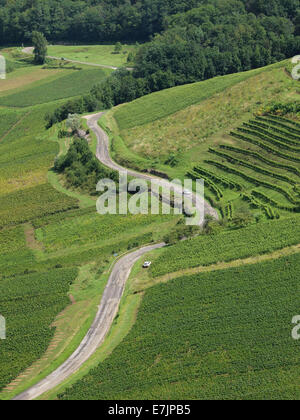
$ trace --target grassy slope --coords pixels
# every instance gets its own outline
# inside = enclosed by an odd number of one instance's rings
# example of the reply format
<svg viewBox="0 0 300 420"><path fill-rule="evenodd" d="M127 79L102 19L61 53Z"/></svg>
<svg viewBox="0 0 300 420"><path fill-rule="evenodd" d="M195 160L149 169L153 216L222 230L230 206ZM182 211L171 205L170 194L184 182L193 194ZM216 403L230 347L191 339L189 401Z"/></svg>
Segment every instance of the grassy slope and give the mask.
<svg viewBox="0 0 300 420"><path fill-rule="evenodd" d="M169 273L184 269L200 266L206 266L220 262L227 262L241 258L245 258L269 253L279 249L298 244L300 236L300 228L299 217L291 217L293 218L256 224L243 229L233 230L211 236L200 236L187 241L181 242L173 246L161 250L158 258L153 265L150 271L151 277L157 277Z"/></svg>
<svg viewBox="0 0 300 420"><path fill-rule="evenodd" d="M229 136L230 131L253 117L253 113L271 101L292 100L297 98L297 84L286 75L285 70L287 61L272 66L244 73L215 78L207 81L158 92L119 107L106 116L107 125L114 134L112 145L115 159L130 166L144 168L155 167L167 173L174 178L182 178L197 165L220 176L228 176L224 171L206 163L206 160L215 160L216 156L209 151L210 147L218 148L222 144L248 149L272 160L277 164L285 165L291 163L256 146L248 144L239 139ZM292 184L279 179L278 176L289 176L286 170L272 165L259 162L254 158L246 157L246 161L267 171L276 173L278 177L269 176L247 168L237 168L261 182L265 181L279 186L284 190L292 190ZM237 211L250 207L240 199L240 192L227 189L218 185L224 197L220 201L207 185L206 192L207 199L222 212L230 201ZM257 190L284 207L294 207L288 198L278 190L271 189L261 185ZM253 183L231 174L229 178L242 185L243 190L249 194L255 187ZM266 217L268 211L264 202L259 209L254 209L255 214ZM177 160L176 165L172 167L165 164L172 152ZM281 209L275 214L289 215L285 210ZM245 156L234 156L242 158Z"/></svg>
<svg viewBox="0 0 300 420"><path fill-rule="evenodd" d="M110 357L81 380L69 382L75 385L62 394L62 398L89 399L208 398L298 398L297 377L290 366L290 355L294 357L291 363L298 369L297 360L294 355L296 344L290 341L290 321L297 307L294 297L294 272L299 264L299 254L261 264L253 264L264 257L249 258L250 267L244 267L240 260L239 268L185 278L148 290L139 313L138 321L131 332ZM295 83L286 78L283 64L245 74L229 76L216 80L157 93L117 108L109 115L101 122L115 132L112 138L113 152L123 163L135 166L149 165L149 159L170 151L168 146L173 145L175 152L184 147L191 150L181 152L182 165L173 169L157 165L172 175L183 175L193 162L198 163L208 146L204 143L214 135L227 138L222 130L235 127L251 117L254 111L274 97L288 99L295 97ZM188 267L262 254L299 242L299 217L260 224L240 231L229 232L213 237L203 237L153 253L148 257L153 260L152 274L160 274ZM273 309L281 328L275 337L273 331ZM215 319L220 319L221 313L220 333L212 334ZM250 349L249 342L257 344L255 356L251 356ZM134 139L136 148L126 149L130 139ZM65 390L63 386L51 394L51 398ZM139 262L130 281L141 271ZM288 316L281 309L283 304L291 310ZM269 356L269 348L278 348L273 353L271 362ZM194 147L199 141L199 135L203 136L203 145ZM193 136L189 126L190 121L197 133ZM274 252L274 258L280 257L284 252ZM226 343L222 347L225 324ZM155 282L149 278L146 287ZM145 153L135 154L145 147ZM167 145L163 143L168 137L170 141ZM141 277L149 277L149 271ZM137 289L133 285L132 294ZM161 335L161 329L167 333Z"/></svg>
<svg viewBox="0 0 300 420"><path fill-rule="evenodd" d="M105 65L118 67L125 66L127 63L128 52L135 52L137 49L135 45L123 45L123 51L119 54L114 54L114 45L91 45L89 46L49 46L48 51L49 55L57 57L61 57L82 62L86 62Z"/></svg>
<svg viewBox="0 0 300 420"><path fill-rule="evenodd" d="M25 237L26 241L24 243L24 233L27 229L26 225L18 227L18 233L13 230L6 231L3 241L6 245L0 258L0 262L7 271L7 275L22 273L26 267L39 271L47 270L51 271L58 265L67 268L80 266L80 273L71 290L76 299L76 304L69 307L62 319L57 321L64 338L56 338L54 354L49 355L48 363L44 361L41 368L36 366L33 373L28 372L18 388L14 387L11 393L5 393L0 397L7 398L32 383L41 371L46 372L52 367L56 366L74 349L89 326L97 305L101 291L108 275L107 270L109 265L113 260L112 253L125 251L128 246L128 235L132 246L136 243L145 243L149 238L149 233L144 234L144 228L140 230L139 225L133 230L129 225L129 231L124 230L124 241L115 242L113 237L107 242L103 240L101 222L97 227L93 235L88 234L93 225L95 216L90 214L90 209L65 211L56 215L44 215L45 212L43 208L39 218L32 220L35 230L36 238ZM47 142L48 138L56 139L55 131L46 134L38 121L43 121L36 118L36 114L32 114L27 121L27 126L22 125L6 137L0 148L25 136L23 143L29 147L28 151L24 152L24 157L27 153L28 162L33 161L34 146L30 152L31 141L39 139L44 146L50 147L48 160L52 152L52 160L58 149L57 144ZM14 165L14 153L18 154L21 146L16 143L14 148L8 146L6 152L11 154L5 163L12 161L11 165L12 169ZM157 239L161 233L161 220L157 220L157 224L149 225L149 230L154 230ZM71 231L67 247L63 249L62 233L59 237L60 230L68 235ZM178 288L173 282L174 292L173 297L182 296L182 290L181 283ZM168 320L168 316L163 314L161 318L157 317L158 326L164 325L161 319ZM21 184L12 188L11 192L22 190ZM43 169L45 178L49 164L45 163ZM108 356L109 351L105 350L99 360ZM133 309L130 326L134 321L135 308ZM16 355L22 359L22 352L17 349ZM259 276L268 278L266 270L261 276L259 269ZM49 110L50 104L43 107L43 112ZM168 382L167 376L162 376L162 382ZM36 127L35 136L31 132L31 127ZM28 188L35 184L29 182L24 185ZM15 208L16 200L12 200L11 208ZM11 184L12 179L7 179L5 186ZM129 331L127 326L120 335L124 338L124 331ZM179 307L171 309L177 318L176 311ZM288 381L292 384L292 379L289 371ZM291 293L286 293L284 298L289 299ZM191 389L187 389L188 396L191 397ZM163 305L168 305L167 300L162 300ZM38 184L42 185L44 180L38 180ZM129 300L122 304L124 309ZM119 349L112 356L119 355ZM85 221L87 221L87 230L85 231ZM73 234L78 236L74 242ZM195 311L200 310L194 304ZM23 158L22 151L18 158ZM133 303L133 308L140 302ZM175 323L180 326L180 319ZM295 395L293 387L291 396ZM263 300L268 293L262 295ZM151 382L151 378L147 374L146 376ZM107 229L107 223L102 226ZM275 295L273 302L277 303ZM128 345L126 339L123 345ZM106 345L109 349L109 339ZM98 359L92 361L95 365ZM249 274L245 280L249 281ZM58 241L54 240L57 234ZM70 321L66 323L67 316ZM41 242L35 240L41 238ZM187 290L187 296L191 293ZM30 198L29 203L34 201ZM231 307L228 302L227 308ZM290 319L287 325L290 326ZM96 391L94 386L94 396ZM273 265L272 269L276 271ZM147 325L149 326L149 317ZM23 239L19 240L18 236ZM116 344L120 341L116 340Z"/></svg>
<svg viewBox="0 0 300 420"><path fill-rule="evenodd" d="M147 290L139 312L137 323L126 338L107 360L62 395L65 399L250 399L299 399L298 377L299 373L299 345L291 339L291 319L298 310L296 273L299 269L300 259L298 254L280 260L228 270L186 277Z"/></svg>

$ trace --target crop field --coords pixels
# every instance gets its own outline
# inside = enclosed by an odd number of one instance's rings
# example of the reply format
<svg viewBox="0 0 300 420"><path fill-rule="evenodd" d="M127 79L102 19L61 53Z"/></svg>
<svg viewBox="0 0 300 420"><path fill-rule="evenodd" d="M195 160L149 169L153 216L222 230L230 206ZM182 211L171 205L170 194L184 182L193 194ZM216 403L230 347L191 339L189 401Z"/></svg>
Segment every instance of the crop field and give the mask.
<svg viewBox="0 0 300 420"><path fill-rule="evenodd" d="M28 366L45 352L54 333L54 328L49 328L58 313L62 311L69 303L67 295L70 285L75 279L77 275L77 269L65 269L63 270L54 270L49 272L24 275L0 280L1 287L0 306L0 313L7 319L7 339L2 341L0 347L0 357L1 361L0 370L0 390Z"/></svg>
<svg viewBox="0 0 300 420"><path fill-rule="evenodd" d="M130 150L145 158L159 159L160 163L164 163L171 152L177 154L179 159L177 171L182 170L187 170L190 162L196 162L206 155L209 146L222 142L230 130L252 118L254 113L264 104L273 100L293 97L297 98L295 82L288 78L283 71L283 68L274 68L250 76L245 80L233 79L233 85L222 87L225 82L229 83L231 76L226 76L222 79L214 79L213 89L221 88L219 92L213 92L206 97L202 98L201 92L209 89L208 81L203 82L203 87L195 98L195 104L191 106L184 103L185 97L183 96L186 86L180 87L181 91L173 90L179 97L176 103L180 108L172 112L173 104L169 104L167 99L161 98L162 106L157 106L157 112L170 106L170 115L166 116L162 115L156 121L144 123L135 127L127 129L120 124L121 134L125 144ZM134 103L125 105L114 113L117 122L119 122L119 114L131 111L130 106L133 107ZM146 97L150 107L154 99L150 96ZM161 96L164 92L158 92Z"/></svg>
<svg viewBox="0 0 300 420"><path fill-rule="evenodd" d="M129 53L132 52L134 53L138 48L134 45L129 45L123 44L123 48L120 54L114 53L114 45L101 45L79 46L65 46L59 45L53 46L49 46L48 51L49 55L61 58L63 57L67 59L74 60L82 62L86 62L105 65L119 67L127 65L127 58Z"/></svg>
<svg viewBox="0 0 300 420"><path fill-rule="evenodd" d="M291 337L291 320L298 309L298 288L297 273L300 267L300 255L290 257L266 263L182 278L147 290L139 311L137 322L131 331L110 357L73 386L60 395L60 399L122 399L259 399L299 399L299 346Z"/></svg>
<svg viewBox="0 0 300 420"><path fill-rule="evenodd" d="M7 109L1 109L0 107L0 141L2 141L4 136L8 133L11 128L19 121L24 114L24 112Z"/></svg>
<svg viewBox="0 0 300 420"><path fill-rule="evenodd" d="M71 303L68 297L70 286L83 266L88 263L94 268L91 275L97 287L97 294L82 298L87 308L94 309L100 298L99 283L105 285L106 278L104 273L118 254L159 239L179 220L175 217L147 216L136 217L110 216L102 217L96 213L95 206L80 210L78 200L60 192L48 182L48 173L59 150L57 127L45 130L45 115L58 107L52 101L88 91L91 86L108 75L111 71L84 67L84 70L59 70L60 74L49 73L48 79L37 80L14 87L14 95L0 96L0 228L0 281L1 287L0 312L7 320L8 338L0 348L0 391L21 373L21 384L24 379L24 371L45 353L54 335L53 322L61 311ZM35 71L49 71L40 68L33 70L34 66L25 65L12 72L5 83L21 78L28 78ZM89 327L84 317L77 322L75 333L82 334L81 328ZM91 290L88 278L81 278L83 292ZM12 109L4 106L15 106L23 109ZM5 391L1 398L10 391ZM41 103L38 107L31 106Z"/></svg>
<svg viewBox="0 0 300 420"><path fill-rule="evenodd" d="M104 69L96 69L83 70L75 70L70 74L64 75L56 80L33 87L29 87L20 92L5 96L0 98L0 104L9 107L26 107L50 102L61 99L77 96L86 93L96 84L102 81L110 72L110 70Z"/></svg>
<svg viewBox="0 0 300 420"><path fill-rule="evenodd" d="M11 193L41 184L45 184L47 177L47 170L52 166L54 158L58 151L58 146L54 141L52 142L47 139L48 134L45 129L44 117L48 107L42 106L37 109L27 109L23 111L15 110L8 110L4 108L0 108L0 119L3 124L3 132L5 133L0 142L0 187L1 195ZM5 128L5 122L8 118L8 129Z"/></svg>
<svg viewBox="0 0 300 420"><path fill-rule="evenodd" d="M3 52L14 69L0 88L0 312L7 320L7 340L0 343L0 399L8 399L68 356L87 331L106 283L112 265L121 254L146 244L159 242L182 221L180 217L171 215L98 215L95 208L96 197L84 196L76 189L66 191L65 177L51 171L56 155L66 152L72 139L58 139L58 133L63 124L45 129L45 116L70 97L79 96L110 74L112 70L78 65L73 68L55 63L34 67L31 57L24 58L14 49ZM157 169L175 177L203 178L206 183L206 197L231 224L215 235L202 235L153 252L153 264L147 273L153 282L163 275L191 268L268 254L299 243L300 175L300 125L294 121L256 113L269 100L293 100L297 95L294 81L287 77L284 62L265 68L162 91L115 108L104 117L109 126L114 157L125 165ZM188 277L150 288L134 302L142 302L136 325L104 363L59 398L215 398L275 396L270 381L277 383L279 395L286 395L288 383L290 396L298 397L296 362L295 348L290 341L290 320L297 311L297 273L300 263L298 254L274 261ZM114 45L95 46L49 46L50 55L99 64L121 66L126 64L128 53L136 50L136 46L124 45L121 54L113 54ZM234 229L234 219L241 209L253 216L247 228ZM45 359L29 380L26 376L36 362L38 367L50 344L54 346L60 358ZM66 328L60 349L55 339L60 321ZM72 313L76 315L69 328L68 317ZM125 301L131 292L130 286L124 296ZM217 318L216 335L213 329Z"/></svg>
<svg viewBox="0 0 300 420"><path fill-rule="evenodd" d="M51 252L69 247L78 246L84 246L88 244L99 243L124 239L137 232L154 231L158 229L162 230L164 225L175 224L179 217L160 215L162 216L140 215L129 215L125 216L119 215L108 215L100 216L94 209L90 213L83 216L75 217L50 224L36 231L37 238L44 243L46 251Z"/></svg>
<svg viewBox="0 0 300 420"><path fill-rule="evenodd" d="M211 196L207 195L213 204L220 209L224 217L232 220L236 201L241 199L249 204L250 208L262 211L269 220L279 218L281 213L300 213L300 192L299 188L300 180L299 164L300 160L300 126L296 128L292 121L279 119L273 116L257 117L231 132L231 138L238 140L233 144L228 141L218 146L209 148L210 158L204 160L203 164L195 167L187 174L196 180L202 177L206 180L206 189L210 190ZM232 205L232 210L228 212L227 206ZM235 199L232 190L236 193Z"/></svg>
<svg viewBox="0 0 300 420"><path fill-rule="evenodd" d="M181 242L173 246L163 249L150 270L151 277L156 277L183 269L195 267L203 265L209 265L220 262L226 262L241 258L245 258L267 253L290 246L295 245L299 243L300 234L299 217L261 223L241 229L229 231L211 236L202 236Z"/></svg>
<svg viewBox="0 0 300 420"><path fill-rule="evenodd" d="M36 187L29 188L25 190L7 194L1 196L0 209L0 227L27 222L35 218L42 216L59 212L63 212L70 209L78 207L77 201L60 193L55 190L48 184L44 184Z"/></svg>

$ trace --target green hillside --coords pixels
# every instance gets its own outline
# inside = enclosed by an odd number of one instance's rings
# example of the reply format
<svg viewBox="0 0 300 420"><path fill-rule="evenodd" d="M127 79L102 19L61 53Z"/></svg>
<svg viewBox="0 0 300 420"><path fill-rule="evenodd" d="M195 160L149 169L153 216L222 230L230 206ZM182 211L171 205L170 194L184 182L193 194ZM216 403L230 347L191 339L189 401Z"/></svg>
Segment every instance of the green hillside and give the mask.
<svg viewBox="0 0 300 420"><path fill-rule="evenodd" d="M111 400L150 399L166 400L187 399L299 399L298 377L299 373L299 345L290 337L290 323L294 313L298 311L297 292L299 288L296 280L300 259L298 255L266 263L182 278L149 289L144 297L135 326L126 338L106 361L93 370L82 380L60 395L60 399L78 400L89 399Z"/></svg>
<svg viewBox="0 0 300 420"><path fill-rule="evenodd" d="M180 178L205 179L205 198L219 211L221 217L230 220L241 213L249 212L257 218L275 219L299 211L300 198L299 193L299 129L289 119L281 120L270 117L261 117L263 108L272 102L289 102L298 97L297 81L291 79L286 71L287 61L272 66L248 72L220 77L195 84L182 86L152 94L116 108L106 117L107 125L114 134L113 151L116 160L136 168L156 168L166 173L172 178Z"/></svg>
<svg viewBox="0 0 300 420"><path fill-rule="evenodd" d="M137 262L128 281L118 315L104 344L87 364L68 381L41 398L58 399L299 399L299 345L291 339L291 320L299 311L298 299L300 180L300 119L296 112L281 116L265 112L270 103L286 104L297 101L300 86L289 76L289 62L284 61L264 68L225 76L161 91L113 108L99 122L109 133L112 157L123 165L141 170L154 169L173 177L204 178L206 199L219 211L220 222L208 220L203 230L195 230L196 236L152 252L147 258L153 263L149 270L142 269L144 259ZM182 217L169 215L100 215L96 213L96 196L92 185L98 173L93 161L81 162L95 151L96 137L92 134L66 171L56 172L57 156L72 155L76 142L64 121L46 129L46 117L70 99L89 93L92 86L106 78L112 72L85 66L80 70L51 61L45 66L36 66L16 49L6 49L4 53L11 63L12 70L0 86L0 312L7 320L7 340L0 341L0 400L10 399L37 382L63 363L76 349L92 324L113 265L119 256L149 243L160 242L184 228ZM69 49L69 54L83 54L78 47Z"/></svg>
<svg viewBox="0 0 300 420"><path fill-rule="evenodd" d="M101 216L96 213L96 197L84 197L77 191L67 191L63 181L51 169L57 154L62 150L66 150L65 139L57 137L61 126L46 130L45 115L57 108L57 99L88 92L92 85L102 80L110 71L89 68L81 70L61 69L54 74L33 65L26 58L22 73L18 70L13 71L6 80L0 82L0 92L6 93L0 97L0 283L1 288L0 313L7 319L7 339L0 342L0 399L9 399L57 363L60 357L67 357L74 349L88 329L97 309L110 267L118 254L161 238L178 221L178 217L147 216L126 218L122 216ZM12 62L19 63L20 58L13 59L13 51L9 51ZM45 71L47 76L39 80L39 71ZM19 109L7 109L6 105L23 107ZM19 86L20 77L24 83ZM29 84L28 74L32 77Z"/></svg>

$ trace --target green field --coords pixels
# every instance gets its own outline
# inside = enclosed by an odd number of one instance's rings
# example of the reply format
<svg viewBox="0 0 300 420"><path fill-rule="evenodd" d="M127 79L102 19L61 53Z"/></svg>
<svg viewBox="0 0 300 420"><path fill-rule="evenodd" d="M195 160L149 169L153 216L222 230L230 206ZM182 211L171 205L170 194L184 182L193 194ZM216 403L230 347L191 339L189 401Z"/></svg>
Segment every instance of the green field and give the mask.
<svg viewBox="0 0 300 420"><path fill-rule="evenodd" d="M124 44L121 53L117 54L114 53L114 47L113 43L108 45L99 45L77 46L49 46L48 50L48 54L59 58L63 57L67 59L104 65L109 66L121 67L127 65L127 58L129 53L132 52L134 53L138 48L134 45L128 45Z"/></svg>
<svg viewBox="0 0 300 420"><path fill-rule="evenodd" d="M109 70L97 69L90 69L88 70L74 70L72 74L65 75L54 81L49 82L33 88L24 89L22 92L2 97L0 103L2 105L10 107L24 107L51 102L57 100L81 95L88 92L95 85L101 82L110 72Z"/></svg>
<svg viewBox="0 0 300 420"><path fill-rule="evenodd" d="M276 221L261 223L242 229L233 230L211 236L202 236L178 243L162 250L158 258L153 265L150 271L151 277L156 277L184 269L200 266L207 266L215 263L231 261L269 253L290 246L295 245L299 243L300 234L299 217Z"/></svg>
<svg viewBox="0 0 300 420"><path fill-rule="evenodd" d="M141 269L141 260L135 266L124 295L113 333L104 344L104 353L94 358L92 364L97 367L71 388L61 387L61 399L99 399L268 398L299 398L297 345L290 339L291 319L297 312L297 272L299 268L299 227L300 185L299 152L300 129L293 114L287 119L255 115L269 100L292 101L298 96L296 86L285 72L286 62L263 69L219 78L156 93L115 108L106 115L101 124L111 129L110 136L113 158L137 169L154 168L165 172L170 176L204 178L206 182L206 197L219 211L225 222L214 235L204 234L151 253L152 267L147 271ZM66 100L89 91L90 87L111 72L83 65L81 70L63 69L56 63L45 68L33 65L30 58L15 57L13 48L4 52L15 67L0 87L0 312L7 319L8 340L0 343L0 399L10 399L59 366L76 348L90 327L113 264L118 256L143 245L160 241L181 222L180 217L143 215L133 216L112 215L100 216L95 209L96 197L85 195L78 189L69 190L64 175L51 171L56 155L66 153L73 138L57 138L63 123L46 130L45 116ZM120 66L126 62L126 54L112 54L113 46L67 47L49 47L49 54L87 62ZM241 215L252 216L248 227L239 230L233 221ZM211 272L183 277L182 271L202 267ZM240 267L214 270L213 264L238 262ZM141 275L148 276L147 288L134 288ZM165 284L153 285L172 274L180 278ZM261 256L268 256L269 261L257 264ZM253 257L252 265L243 263L247 257ZM95 150L95 138L89 144ZM129 52L137 47L123 47ZM171 164L166 162L172 152Z"/></svg>
<svg viewBox="0 0 300 420"><path fill-rule="evenodd" d="M17 111L5 109L1 109L0 129L0 141L2 141L5 136L10 130L14 125L18 123L22 117L24 113L21 111Z"/></svg>
<svg viewBox="0 0 300 420"><path fill-rule="evenodd" d="M299 346L291 337L291 320L298 311L298 292L297 273L299 269L300 259L299 255L262 264L182 278L172 282L154 287L146 292L134 328L109 358L61 395L59 399L101 399L147 399L169 400L176 399L299 399Z"/></svg>
<svg viewBox="0 0 300 420"><path fill-rule="evenodd" d="M49 327L59 313L69 304L69 300L67 296L71 283L75 280L77 273L77 269L69 269L65 270L54 270L44 273L31 274L3 279L1 281L0 313L7 319L7 339L2 342L0 348L1 370L0 389L6 385L45 352L54 333L55 329Z"/></svg>
<svg viewBox="0 0 300 420"><path fill-rule="evenodd" d="M117 255L161 238L177 222L179 218L156 216L127 217L121 216L101 216L96 213L96 197L82 197L79 191L66 191L63 179L49 171L65 139L58 139L59 126L46 130L45 115L57 108L57 100L87 92L93 84L107 76L111 71L85 67L81 70L47 70L26 62L23 67L17 67L0 86L0 230L0 283L1 287L0 312L7 319L8 339L0 344L0 399L9 399L38 376L46 373L71 354L87 331L94 316L107 280L107 273ZM19 106L23 109L11 109L4 106ZM76 299L72 306L69 293ZM36 370L26 369L37 363ZM43 71L48 76L40 78ZM40 358L47 353L47 359ZM58 316L64 310L62 318Z"/></svg>

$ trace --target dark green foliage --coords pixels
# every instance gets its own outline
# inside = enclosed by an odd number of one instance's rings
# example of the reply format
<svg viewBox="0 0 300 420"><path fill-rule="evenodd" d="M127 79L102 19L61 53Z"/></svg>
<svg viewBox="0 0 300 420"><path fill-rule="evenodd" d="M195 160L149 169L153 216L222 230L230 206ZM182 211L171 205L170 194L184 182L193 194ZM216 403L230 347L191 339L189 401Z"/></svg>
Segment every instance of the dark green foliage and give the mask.
<svg viewBox="0 0 300 420"><path fill-rule="evenodd" d="M119 29L127 22L128 40L140 36L143 40L145 34L150 35L156 34L151 40L140 47L134 59L135 63L133 74L122 70L117 76L113 76L106 82L91 91L93 111L96 107L98 102L103 104L105 108L131 101L146 94L176 86L261 67L283 60L299 53L300 49L300 38L293 23L298 22L296 18L300 0L286 0L283 5L280 0L273 0L271 8L261 6L261 1L211 0L186 2L181 0L175 2L158 0L154 1L144 0L136 4L145 7L132 6L131 11L124 5L130 17L130 23L126 19L117 25L120 38L122 33ZM134 36L129 28L133 23L132 12L136 18ZM62 109L57 112L56 121L62 121L64 114ZM79 35L83 37L86 29L82 28ZM106 28L106 37L109 32L109 24ZM145 28L151 29L149 34ZM115 33L110 39L115 39ZM141 25L140 30L135 29ZM99 3L107 3L103 0Z"/></svg>
<svg viewBox="0 0 300 420"><path fill-rule="evenodd" d="M10 107L24 107L51 102L60 99L66 99L87 93L95 84L100 82L107 77L107 71L100 69L91 69L87 70L83 70L75 71L70 74L65 75L55 80L45 83L41 85L25 89L21 92L5 96L1 98L1 104ZM88 93L84 105L81 105L82 100L79 101L78 110L72 111L72 105L69 106L69 113L73 113L80 112L81 109L90 112L90 101Z"/></svg>
<svg viewBox="0 0 300 420"><path fill-rule="evenodd" d="M47 41L43 34L39 32L35 31L32 34L32 43L34 47L34 52L33 50L34 56L34 60L36 64L44 64L46 60L47 52Z"/></svg>
<svg viewBox="0 0 300 420"><path fill-rule="evenodd" d="M79 138L75 138L66 155L56 159L54 168L57 172L65 174L68 184L76 188L80 188L93 194L96 194L96 185L101 179L108 178L118 182L118 177L116 173L105 168L94 155L91 151L86 140Z"/></svg>

